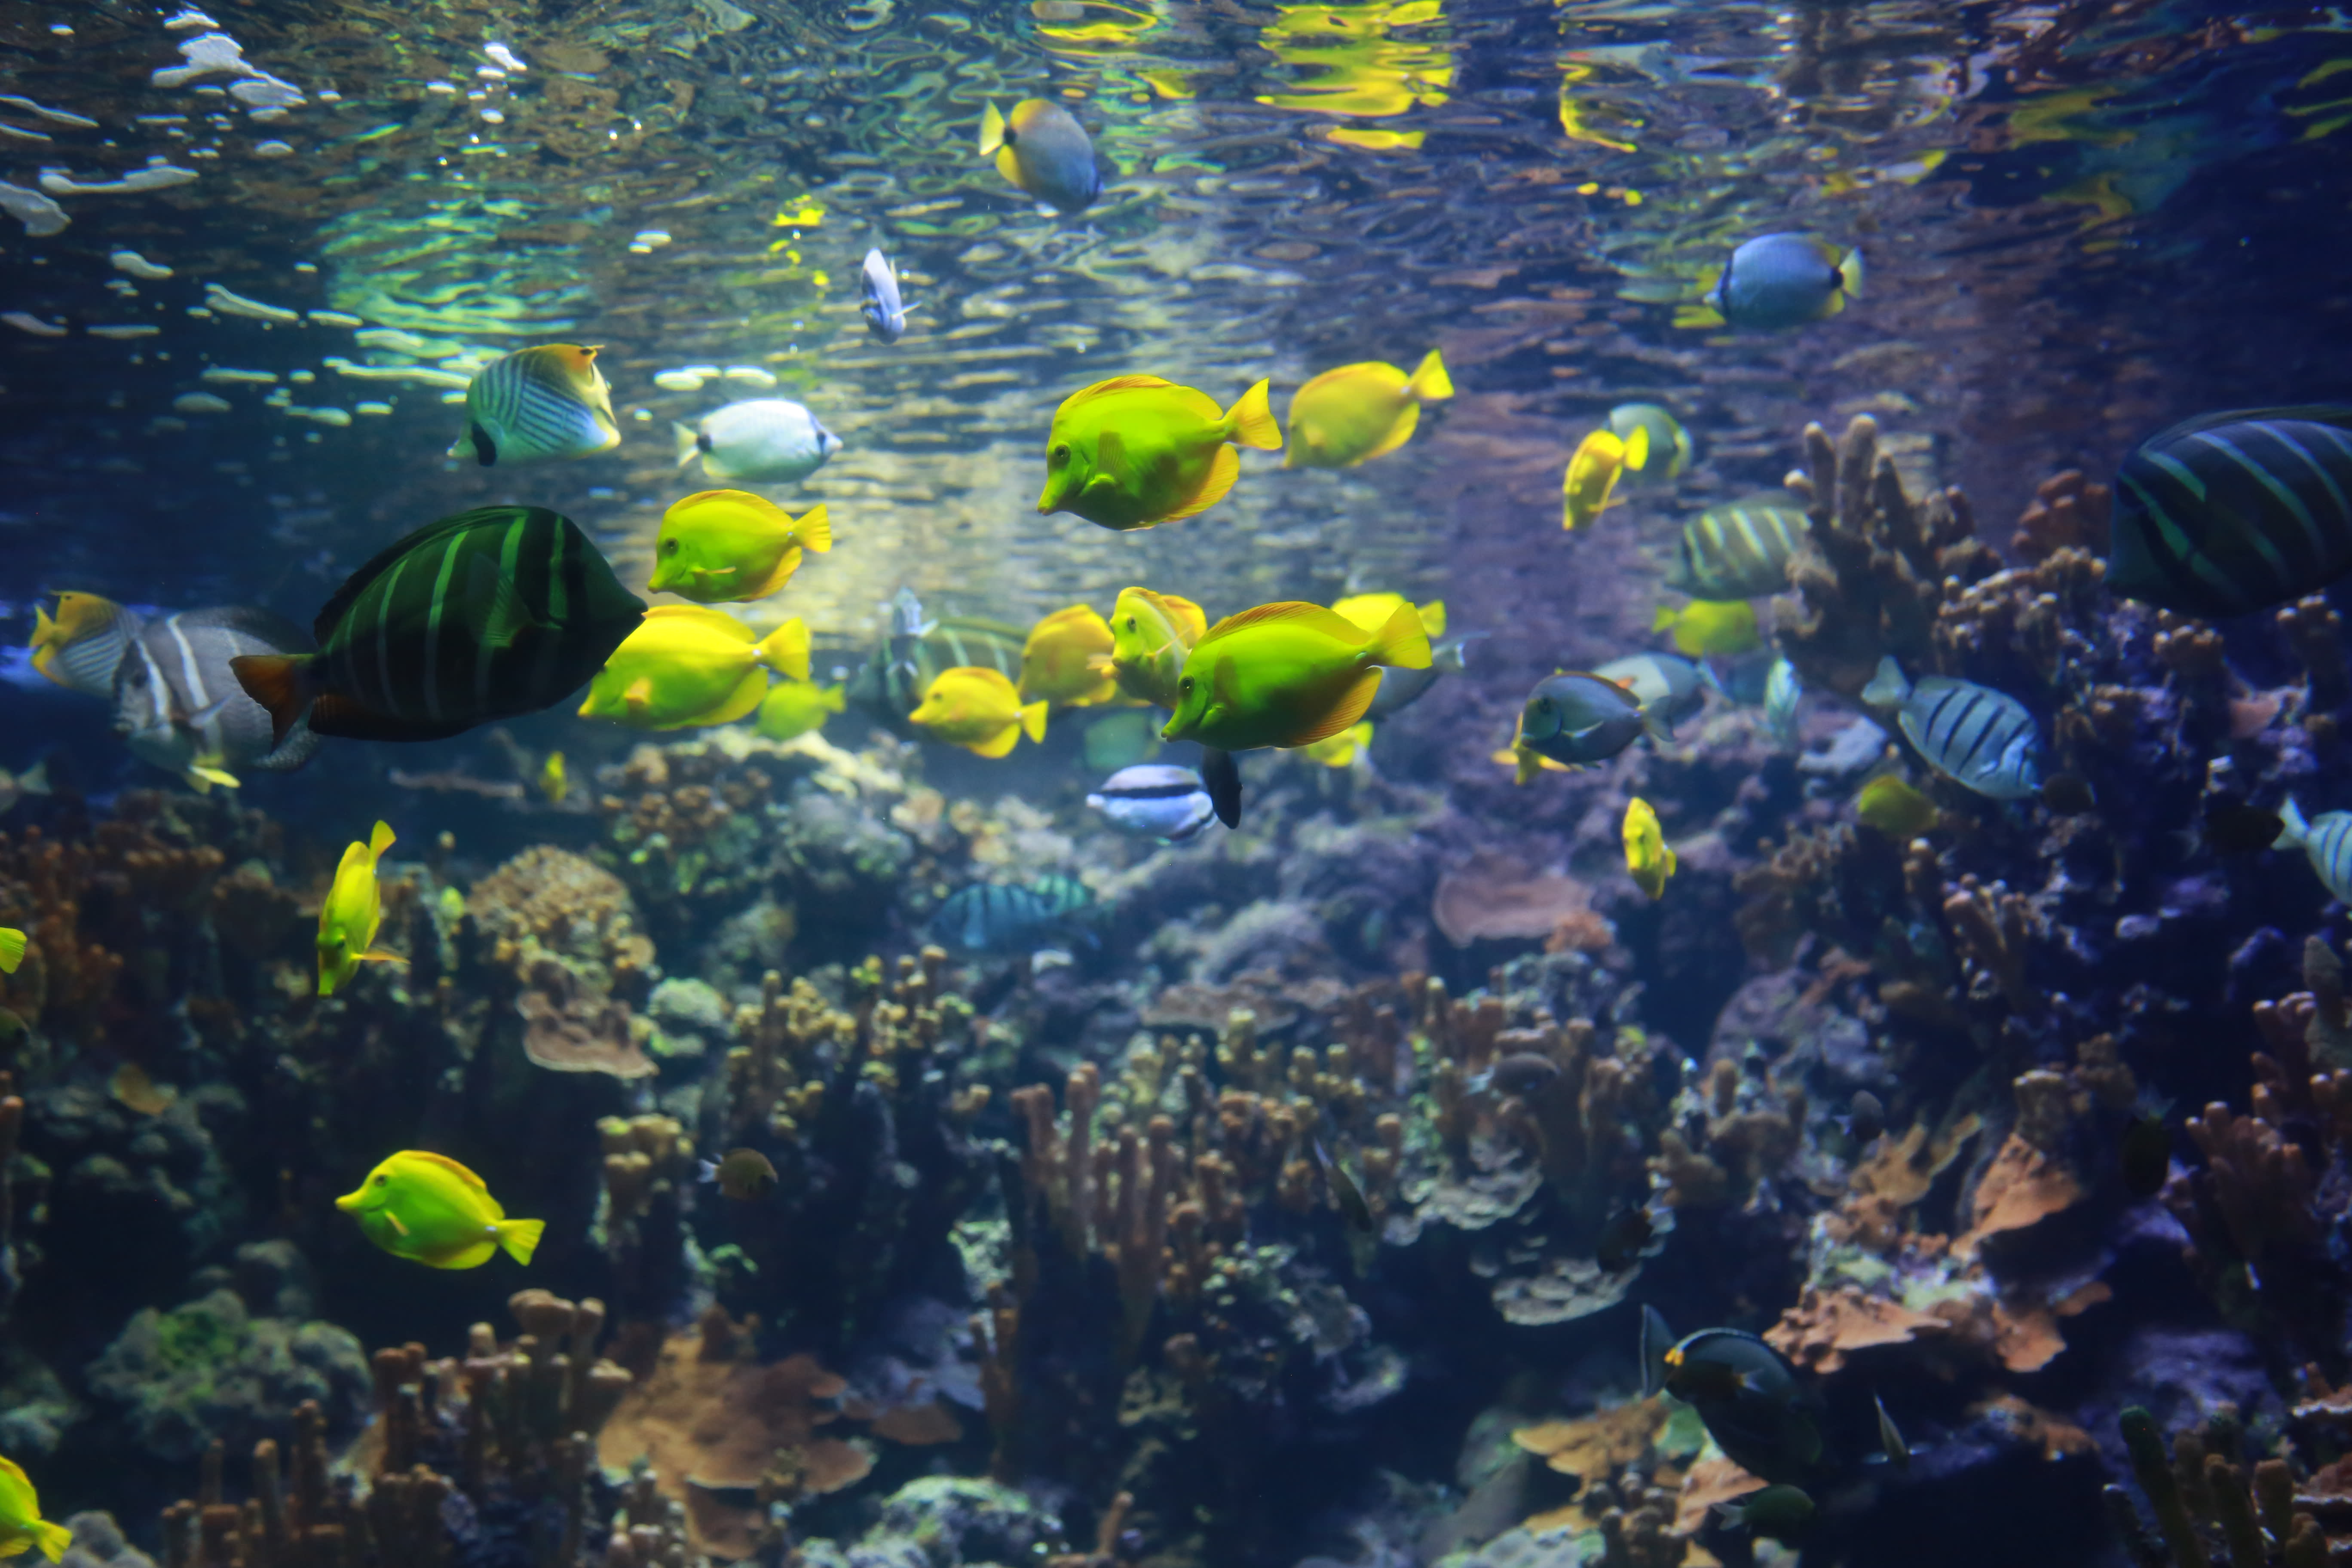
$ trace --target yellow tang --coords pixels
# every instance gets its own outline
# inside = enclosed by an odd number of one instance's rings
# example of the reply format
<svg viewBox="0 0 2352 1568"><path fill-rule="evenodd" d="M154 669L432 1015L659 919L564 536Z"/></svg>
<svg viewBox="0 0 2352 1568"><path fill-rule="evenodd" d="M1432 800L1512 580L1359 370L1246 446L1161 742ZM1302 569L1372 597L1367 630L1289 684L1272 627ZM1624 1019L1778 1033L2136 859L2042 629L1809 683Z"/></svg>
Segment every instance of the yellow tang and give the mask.
<svg viewBox="0 0 2352 1568"><path fill-rule="evenodd" d="M667 592L706 605L756 600L782 589L799 568L804 550L828 553L833 542L826 507L820 502L797 521L768 500L744 490L721 489L697 492L672 504L665 512L656 545L656 566L648 584L649 591Z"/></svg>
<svg viewBox="0 0 2352 1568"><path fill-rule="evenodd" d="M787 679L775 682L761 703L754 727L761 735L781 742L823 728L828 714L844 711L846 689L841 686L821 687L809 682Z"/></svg>
<svg viewBox="0 0 2352 1568"><path fill-rule="evenodd" d="M115 677L139 627L139 618L119 604L92 593L60 592L54 617L44 605L36 605L36 626L30 643L32 666L53 682L85 695L111 699L115 691Z"/></svg>
<svg viewBox="0 0 2352 1568"><path fill-rule="evenodd" d="M1342 731L1298 749L1301 756L1334 770L1349 768L1369 746L1375 728L1370 721L1362 721Z"/></svg>
<svg viewBox="0 0 2352 1568"><path fill-rule="evenodd" d="M1612 501L1611 494L1622 470L1642 470L1647 460L1651 443L1647 427L1638 426L1624 439L1604 428L1587 434L1572 456L1563 479L1563 528L1572 531L1591 524Z"/></svg>
<svg viewBox="0 0 2352 1568"><path fill-rule="evenodd" d="M563 753L559 751L550 753L544 761L538 782L541 792L551 804L560 805L569 795L569 785Z"/></svg>
<svg viewBox="0 0 2352 1568"><path fill-rule="evenodd" d="M1076 604L1045 616L1030 630L1023 650L1018 686L1023 700L1044 700L1058 707L1081 707L1108 702L1119 694L1108 665L1116 645L1109 625L1090 606Z"/></svg>
<svg viewBox="0 0 2352 1568"><path fill-rule="evenodd" d="M1402 595L1391 593L1375 593L1352 595L1335 602L1332 610L1368 632L1383 626L1399 606L1410 605ZM1433 640L1443 637L1447 624L1445 606L1442 601L1432 601L1413 607L1427 637Z"/></svg>
<svg viewBox="0 0 2352 1568"><path fill-rule="evenodd" d="M73 1542L71 1532L64 1526L42 1519L36 1489L18 1464L0 1456L0 1559L36 1550L49 1563L58 1563Z"/></svg>
<svg viewBox="0 0 2352 1568"><path fill-rule="evenodd" d="M1161 731L1165 741L1194 740L1207 747L1231 752L1270 746L1302 747L1347 729L1361 719L1381 684L1380 667L1425 668L1432 662L1428 638L1412 609L1402 605L1385 625L1370 634L1329 609L1306 603L1284 602L1259 606L1219 621L1194 647L1182 668L1176 711Z"/></svg>
<svg viewBox="0 0 2352 1568"><path fill-rule="evenodd" d="M1107 528L1129 531L1195 515L1223 499L1239 475L1235 445L1278 450L1283 441L1268 404L1268 383L1259 380L1230 409L1222 411L1207 395L1150 375L1128 375L1095 384L1066 398L1055 414L1048 442L1048 475L1036 508L1041 514L1067 510Z"/></svg>
<svg viewBox="0 0 2352 1568"><path fill-rule="evenodd" d="M381 820L375 824L369 841L348 844L321 909L317 943L320 996L331 996L354 974L361 962L406 962L396 955L373 948L381 921L381 891L377 875L380 858L394 841L394 832Z"/></svg>
<svg viewBox="0 0 2352 1568"><path fill-rule="evenodd" d="M27 949L28 936L24 931L13 928L0 928L0 974L13 974L18 970Z"/></svg>
<svg viewBox="0 0 2352 1568"><path fill-rule="evenodd" d="M379 1163L358 1190L335 1199L338 1209L356 1215L363 1235L377 1247L392 1254L442 1268L469 1268L482 1264L501 1247L519 1263L529 1264L545 1227L541 1220L508 1218L479 1176L454 1159L426 1151L399 1151Z"/></svg>
<svg viewBox="0 0 2352 1568"><path fill-rule="evenodd" d="M1748 601L1693 601L1678 608L1662 605L1654 616L1654 630L1671 630L1673 642L1677 650L1688 657L1733 656L1761 647L1762 639L1754 608Z"/></svg>
<svg viewBox="0 0 2352 1568"><path fill-rule="evenodd" d="M1320 373L1300 387L1289 409L1289 444L1285 455L1285 468L1345 468L1396 449L1414 433L1422 403L1450 398L1454 391L1438 351L1433 349L1409 376L1396 366L1376 361L1353 363Z"/></svg>
<svg viewBox="0 0 2352 1568"><path fill-rule="evenodd" d="M1637 886L1654 900L1660 898L1678 863L1675 852L1664 844L1661 825L1653 806L1637 795L1629 802L1621 827L1628 869Z"/></svg>
<svg viewBox="0 0 2352 1568"><path fill-rule="evenodd" d="M1207 629L1206 615L1196 603L1178 595L1160 594L1132 585L1119 593L1111 623L1114 643L1108 668L1120 690L1139 700L1171 709L1177 704L1178 686L1184 659Z"/></svg>
<svg viewBox="0 0 2352 1568"><path fill-rule="evenodd" d="M1866 782L1853 799L1858 819L1890 837L1906 841L1934 828L1940 820L1940 813L1929 798L1897 774L1883 773Z"/></svg>
<svg viewBox="0 0 2352 1568"><path fill-rule="evenodd" d="M933 679L908 721L928 731L936 740L963 747L982 757L998 758L1010 752L1023 731L1034 742L1043 741L1048 705L1043 700L1024 703L1012 681L993 668L969 666L946 669Z"/></svg>
<svg viewBox="0 0 2352 1568"><path fill-rule="evenodd" d="M794 616L763 638L727 612L698 605L665 605L652 607L596 675L578 712L581 716L609 719L634 728L655 731L732 722L758 707L769 689L768 671L803 681L809 675L809 632L802 620Z"/></svg>

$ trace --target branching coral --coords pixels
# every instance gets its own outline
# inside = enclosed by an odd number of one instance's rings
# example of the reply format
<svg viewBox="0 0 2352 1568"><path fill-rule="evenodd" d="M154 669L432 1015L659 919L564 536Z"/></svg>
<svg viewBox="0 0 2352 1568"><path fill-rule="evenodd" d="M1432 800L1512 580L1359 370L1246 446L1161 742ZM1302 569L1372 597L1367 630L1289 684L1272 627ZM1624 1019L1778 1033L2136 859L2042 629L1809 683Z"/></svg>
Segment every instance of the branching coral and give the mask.
<svg viewBox="0 0 2352 1568"><path fill-rule="evenodd" d="M2079 469L2066 469L2043 481L2036 488L2035 496L2021 515L2011 544L2017 556L2038 563L2065 549L2097 553L2107 548L2112 500L2110 487L2089 480Z"/></svg>
<svg viewBox="0 0 2352 1568"><path fill-rule="evenodd" d="M2111 1518L2139 1563L2192 1568L2226 1561L2230 1568L2324 1568L2334 1559L2318 1520L2300 1509L2294 1471L2285 1460L2273 1458L2257 1461L2250 1474L2231 1458L2240 1445L2236 1422L2217 1420L2203 1436L2189 1430L2176 1434L2168 1458L2158 1426L2147 1410L2133 1406L2122 1412L2120 1426L2134 1472L2154 1514L2161 1547L2151 1539L2126 1490L2114 1484L2105 1490Z"/></svg>

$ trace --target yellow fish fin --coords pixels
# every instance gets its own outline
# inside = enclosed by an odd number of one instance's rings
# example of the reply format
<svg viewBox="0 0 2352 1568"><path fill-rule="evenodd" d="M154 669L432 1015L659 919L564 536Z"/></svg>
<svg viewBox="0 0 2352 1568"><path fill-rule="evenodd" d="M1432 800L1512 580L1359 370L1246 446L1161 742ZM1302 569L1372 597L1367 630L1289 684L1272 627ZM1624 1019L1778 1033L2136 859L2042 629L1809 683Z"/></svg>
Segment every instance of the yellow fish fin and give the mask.
<svg viewBox="0 0 2352 1568"><path fill-rule="evenodd" d="M995 165L1005 180L1026 192L1029 187L1023 178L1021 163L1015 151L1009 145L999 149L994 157Z"/></svg>
<svg viewBox="0 0 2352 1568"><path fill-rule="evenodd" d="M978 140L978 151L982 156L991 156L1005 147L1005 121L997 108L992 100L985 105L982 122Z"/></svg>
<svg viewBox="0 0 2352 1568"><path fill-rule="evenodd" d="M34 1525L35 1542L46 1561L53 1563L60 1562L64 1554L73 1544L72 1531L64 1525L53 1521L40 1521Z"/></svg>
<svg viewBox="0 0 2352 1568"><path fill-rule="evenodd" d="M1269 381L1262 379L1249 387L1222 416L1230 432L1228 438L1238 446L1265 450L1280 450L1284 437L1270 406Z"/></svg>
<svg viewBox="0 0 2352 1568"><path fill-rule="evenodd" d="M821 689L815 700L817 707L824 711L843 712L845 707L845 684L833 686Z"/></svg>
<svg viewBox="0 0 2352 1568"><path fill-rule="evenodd" d="M640 678L626 688L621 696L625 707L633 710L641 710L650 705L653 696L653 682L649 676Z"/></svg>
<svg viewBox="0 0 2352 1568"><path fill-rule="evenodd" d="M1170 621L1183 634L1183 639L1188 646L1198 641L1207 632L1208 621L1205 613L1198 604L1189 599L1171 594L1158 595L1160 604L1168 609Z"/></svg>
<svg viewBox="0 0 2352 1568"><path fill-rule="evenodd" d="M11 928L0 928L0 974L14 973L20 966L29 943L27 934L21 930Z"/></svg>
<svg viewBox="0 0 2352 1568"><path fill-rule="evenodd" d="M810 632L802 617L795 616L788 620L757 645L756 653L761 663L791 679L807 681L810 672Z"/></svg>
<svg viewBox="0 0 2352 1568"><path fill-rule="evenodd" d="M208 795L212 787L211 780L204 776L197 771L192 768L184 775L185 781L198 795Z"/></svg>
<svg viewBox="0 0 2352 1568"><path fill-rule="evenodd" d="M1194 647L1201 647L1252 626L1295 620L1315 622L1317 629L1343 641L1359 641L1364 635L1343 617L1325 607L1303 601L1282 601L1261 605L1222 618L1203 634Z"/></svg>
<svg viewBox="0 0 2352 1568"><path fill-rule="evenodd" d="M428 1151L411 1150L403 1152L404 1158L425 1162L444 1168L459 1178L467 1185L488 1199L488 1190L485 1182L468 1167L451 1157Z"/></svg>
<svg viewBox="0 0 2352 1568"><path fill-rule="evenodd" d="M1401 603L1380 630L1372 636L1367 647L1373 664L1416 669L1429 668L1432 658L1428 637L1418 612L1410 603Z"/></svg>
<svg viewBox="0 0 2352 1568"><path fill-rule="evenodd" d="M546 1223L534 1219L513 1219L500 1221L495 1227L499 1245L520 1264L529 1265L542 1237Z"/></svg>
<svg viewBox="0 0 2352 1568"><path fill-rule="evenodd" d="M1667 629L1675 626L1682 615L1682 610L1677 607L1661 604L1654 614L1652 630L1656 631Z"/></svg>
<svg viewBox="0 0 2352 1568"><path fill-rule="evenodd" d="M1020 729L1034 742L1042 742L1045 731L1049 705L1044 700L1026 704L1019 711Z"/></svg>
<svg viewBox="0 0 2352 1568"><path fill-rule="evenodd" d="M395 841L395 836L387 824L380 820L373 827L368 850L371 859L380 859L384 853Z"/></svg>
<svg viewBox="0 0 2352 1568"><path fill-rule="evenodd" d="M1334 709L1308 729L1290 735L1278 743L1292 748L1307 746L1349 730L1358 722L1368 710L1381 685L1381 677L1377 669L1370 669L1363 672Z"/></svg>
<svg viewBox="0 0 2352 1568"><path fill-rule="evenodd" d="M496 1252L498 1244L494 1238L486 1237L456 1253L436 1258L417 1256L415 1260L437 1268L453 1270L475 1268L488 1261Z"/></svg>
<svg viewBox="0 0 2352 1568"><path fill-rule="evenodd" d="M992 759L1001 758L1010 753L1017 742L1021 728L1019 722L1008 722L1002 730L985 739L964 743L969 751L981 757Z"/></svg>
<svg viewBox="0 0 2352 1568"><path fill-rule="evenodd" d="M705 726L733 722L757 709L767 694L770 687L769 678L763 669L754 668L747 672L721 703L689 721L691 725Z"/></svg>
<svg viewBox="0 0 2352 1568"><path fill-rule="evenodd" d="M757 641L755 633L737 617L722 610L698 604L665 604L652 606L645 611L642 619L646 622L676 620L695 622L716 633L747 643Z"/></svg>
<svg viewBox="0 0 2352 1568"><path fill-rule="evenodd" d="M1419 618L1427 636L1433 639L1444 636L1447 623L1446 609L1443 601L1430 601L1418 606Z"/></svg>
<svg viewBox="0 0 2352 1568"><path fill-rule="evenodd" d="M1174 384L1162 378L1146 374L1132 374L1111 378L1087 386L1068 397L1061 407L1066 411L1100 397L1125 391L1166 387Z"/></svg>
<svg viewBox="0 0 2352 1568"><path fill-rule="evenodd" d="M1622 464L1623 468L1638 471L1645 467L1650 447L1649 431L1647 426L1636 426L1630 437L1624 439Z"/></svg>
<svg viewBox="0 0 2352 1568"><path fill-rule="evenodd" d="M373 962L405 964L409 962L404 957L386 951L368 950L353 955L353 962Z"/></svg>
<svg viewBox="0 0 2352 1568"><path fill-rule="evenodd" d="M1161 522L1177 521L1193 516L1217 504L1231 489L1238 478L1240 468L1237 455L1232 447L1221 444L1215 450L1209 471L1201 488L1184 505L1157 520ZM1110 440L1111 433L1106 432L1102 439Z"/></svg>
<svg viewBox="0 0 2352 1568"><path fill-rule="evenodd" d="M1678 858L1672 847L1662 844L1663 853L1662 868L1664 873L1671 876L1678 868Z"/></svg>
<svg viewBox="0 0 2352 1568"><path fill-rule="evenodd" d="M236 775L219 768L202 764L194 764L187 771L191 784L217 784L228 788L241 788L241 782Z"/></svg>
<svg viewBox="0 0 2352 1568"><path fill-rule="evenodd" d="M398 1215L387 1207L382 1211L386 1221L392 1227L395 1235L404 1238L410 1234L408 1226L399 1219Z"/></svg>
<svg viewBox="0 0 2352 1568"><path fill-rule="evenodd" d="M803 547L818 553L829 552L834 542L826 505L819 503L791 526Z"/></svg>
<svg viewBox="0 0 2352 1568"><path fill-rule="evenodd" d="M1420 412L1418 404L1408 401L1402 405L1395 421L1383 439L1355 461L1362 462L1386 454L1402 446L1416 430Z"/></svg>
<svg viewBox="0 0 2352 1568"><path fill-rule="evenodd" d="M1454 395L1454 388L1438 350L1433 348L1424 357L1407 381L1404 389L1405 395L1416 403L1449 399Z"/></svg>

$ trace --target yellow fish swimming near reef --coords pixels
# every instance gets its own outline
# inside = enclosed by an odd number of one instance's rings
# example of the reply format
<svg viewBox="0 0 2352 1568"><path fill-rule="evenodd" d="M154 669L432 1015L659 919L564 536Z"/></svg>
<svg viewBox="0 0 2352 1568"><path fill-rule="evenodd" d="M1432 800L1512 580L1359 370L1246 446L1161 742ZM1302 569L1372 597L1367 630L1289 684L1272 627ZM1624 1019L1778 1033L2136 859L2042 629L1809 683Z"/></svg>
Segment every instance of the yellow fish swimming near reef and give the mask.
<svg viewBox="0 0 2352 1568"><path fill-rule="evenodd" d="M1132 699L1172 710L1177 705L1178 685L1185 658L1208 628L1206 615L1196 603L1178 595L1159 594L1139 586L1129 586L1119 593L1111 621L1113 646L1108 667L1119 689Z"/></svg>
<svg viewBox="0 0 2352 1568"><path fill-rule="evenodd" d="M1762 647L1762 638L1753 605L1745 600L1727 601L1696 600L1678 607L1662 605L1654 616L1654 630L1668 630L1676 650L1688 657L1736 656Z"/></svg>
<svg viewBox="0 0 2352 1568"><path fill-rule="evenodd" d="M73 1542L71 1532L63 1525L45 1521L41 1516L37 1491L19 1465L0 1456L0 1559L37 1551L49 1563L58 1563Z"/></svg>
<svg viewBox="0 0 2352 1568"><path fill-rule="evenodd" d="M846 688L839 685L825 687L804 681L787 679L773 684L761 704L753 727L760 734L782 742L821 729L829 714L844 711Z"/></svg>
<svg viewBox="0 0 2352 1568"><path fill-rule="evenodd" d="M1369 633L1330 609L1303 602L1264 605L1222 620L1206 633L1188 656L1180 679L1177 710L1161 731L1165 741L1191 740L1227 752L1262 747L1303 747L1348 729L1360 720L1380 686L1380 668L1424 668L1432 662L1428 638L1415 612L1402 604L1382 627Z"/></svg>
<svg viewBox="0 0 2352 1568"><path fill-rule="evenodd" d="M1653 807L1638 795L1630 800L1621 827L1628 870L1637 886L1654 900L1662 897L1667 881L1677 868L1676 855L1664 842L1661 824Z"/></svg>
<svg viewBox="0 0 2352 1568"><path fill-rule="evenodd" d="M331 996L349 981L362 962L405 963L399 956L373 948L381 921L381 890L377 874L381 858L395 840L387 824L376 822L368 841L348 844L321 909L317 943L320 997Z"/></svg>
<svg viewBox="0 0 2352 1568"><path fill-rule="evenodd" d="M647 609L640 625L614 651L594 679L577 713L651 731L722 724L739 720L757 708L769 691L769 670L798 681L809 677L809 632L801 618L793 617L762 638L748 626L723 611L694 605L665 605Z"/></svg>
<svg viewBox="0 0 2352 1568"><path fill-rule="evenodd" d="M1000 173L1015 186L1066 214L1075 214L1092 203L1100 193L1101 180L1091 140L1082 125L1062 106L1044 98L1018 101L1008 118L992 103L986 106L978 142L980 154L992 158Z"/></svg>
<svg viewBox="0 0 2352 1568"><path fill-rule="evenodd" d="M0 975L15 973L21 965L28 946L28 936L24 931L13 928L0 928Z"/></svg>
<svg viewBox="0 0 2352 1568"><path fill-rule="evenodd" d="M569 785L563 752L558 751L550 752L542 764L538 782L541 793L551 805L561 805L569 794Z"/></svg>
<svg viewBox="0 0 2352 1568"><path fill-rule="evenodd" d="M36 605L36 626L29 644L33 667L53 682L81 694L110 699L115 695L116 676L141 626L140 617L119 604L94 594L66 592L58 594L55 615L44 605Z"/></svg>
<svg viewBox="0 0 2352 1568"><path fill-rule="evenodd" d="M1349 468L1398 448L1414 433L1423 403L1451 398L1454 391L1438 351L1433 349L1410 375L1396 366L1376 361L1349 364L1318 374L1300 387L1290 405L1285 468Z"/></svg>
<svg viewBox="0 0 2352 1568"><path fill-rule="evenodd" d="M1044 617L1030 630L1024 647L1017 688L1024 701L1044 700L1058 708L1090 706L1112 701L1119 690L1108 669L1116 644L1109 624L1089 605L1074 605Z"/></svg>
<svg viewBox="0 0 2352 1568"><path fill-rule="evenodd" d="M1049 704L1042 699L1024 703L1011 679L993 668L969 666L948 668L935 678L908 721L943 742L961 746L982 757L999 758L1010 752L1024 731L1034 742L1043 740Z"/></svg>
<svg viewBox="0 0 2352 1568"><path fill-rule="evenodd" d="M365 1237L384 1251L438 1268L474 1268L502 1248L518 1262L528 1265L542 1236L543 1221L509 1218L479 1176L457 1161L438 1153L414 1150L397 1152L377 1165L359 1189L335 1199L338 1209L355 1215Z"/></svg>
<svg viewBox="0 0 2352 1568"><path fill-rule="evenodd" d="M1412 607L1427 637L1433 641L1443 637L1447 624L1446 610L1443 601L1433 601L1414 606L1401 595L1391 593L1370 593L1344 597L1330 606L1335 612L1366 631L1374 631L1385 625L1400 606Z"/></svg>
<svg viewBox="0 0 2352 1568"><path fill-rule="evenodd" d="M1255 383L1230 409L1221 410L1207 395L1150 375L1129 375L1097 383L1066 398L1054 417L1048 441L1048 475L1036 507L1040 514L1068 510L1101 526L1125 531L1193 516L1217 503L1232 488L1241 471L1235 446L1279 450L1283 438L1269 407L1267 381Z"/></svg>
<svg viewBox="0 0 2352 1568"><path fill-rule="evenodd" d="M1370 721L1361 721L1349 728L1297 750L1302 757L1334 770L1348 769L1368 750L1375 727Z"/></svg>
<svg viewBox="0 0 2352 1568"><path fill-rule="evenodd" d="M1573 531L1591 524L1612 501L1612 491L1622 471L1643 469L1649 456L1650 439L1647 426L1636 426L1630 436L1622 438L1608 428L1593 430L1581 440L1566 470L1563 482L1563 529Z"/></svg>
<svg viewBox="0 0 2352 1568"><path fill-rule="evenodd" d="M1854 798L1856 816L1860 821L1891 837L1906 842L1936 827L1941 815L1930 798L1895 773L1881 773L1864 784Z"/></svg>
<svg viewBox="0 0 2352 1568"><path fill-rule="evenodd" d="M724 489L700 491L680 500L666 510L656 544L656 565L647 589L667 592L706 605L756 600L782 590L800 568L804 551L827 553L834 543L826 507L821 502L797 520L766 499L746 491Z"/></svg>

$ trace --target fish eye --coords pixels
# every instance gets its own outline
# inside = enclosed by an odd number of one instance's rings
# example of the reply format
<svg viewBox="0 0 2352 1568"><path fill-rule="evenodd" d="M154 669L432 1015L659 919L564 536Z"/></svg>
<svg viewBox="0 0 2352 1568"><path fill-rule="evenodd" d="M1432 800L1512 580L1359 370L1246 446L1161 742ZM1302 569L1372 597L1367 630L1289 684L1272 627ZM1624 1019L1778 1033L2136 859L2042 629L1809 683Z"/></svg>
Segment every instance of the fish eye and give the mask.
<svg viewBox="0 0 2352 1568"><path fill-rule="evenodd" d="M1181 677L1179 686L1180 692L1189 692L1194 687L1194 679L1190 677Z"/></svg>
<svg viewBox="0 0 2352 1568"><path fill-rule="evenodd" d="M1552 708L1551 699L1547 698L1539 698L1535 704L1536 709L1538 712L1549 713Z"/></svg>
<svg viewBox="0 0 2352 1568"><path fill-rule="evenodd" d="M1066 443L1060 443L1054 447L1050 454L1050 460L1056 463L1066 461L1071 454L1071 447Z"/></svg>
<svg viewBox="0 0 2352 1568"><path fill-rule="evenodd" d="M663 554L673 554L678 550L679 541L674 537L661 542L660 548Z"/></svg>
<svg viewBox="0 0 2352 1568"><path fill-rule="evenodd" d="M388 1176L381 1173L373 1178L373 1184L379 1186L388 1185Z"/></svg>

